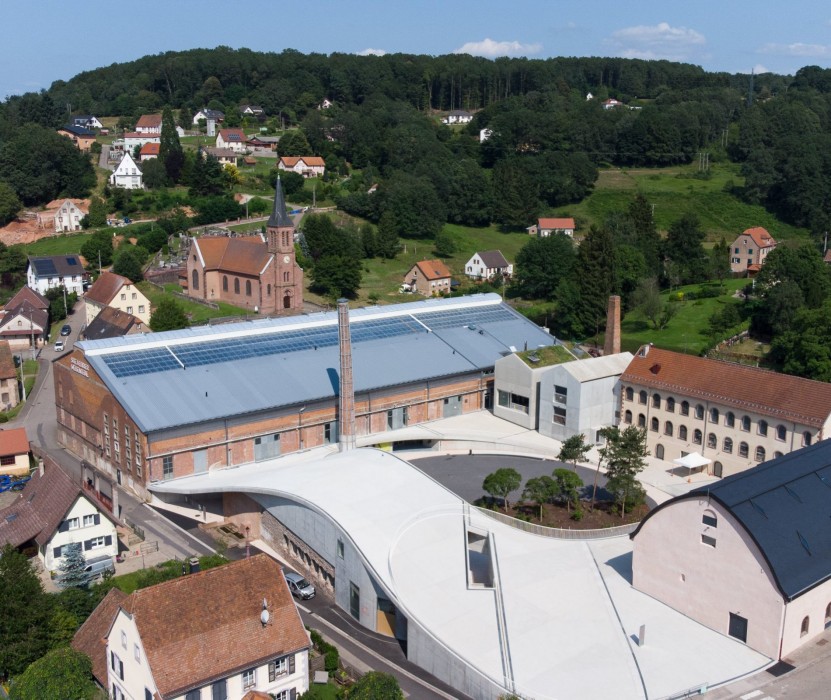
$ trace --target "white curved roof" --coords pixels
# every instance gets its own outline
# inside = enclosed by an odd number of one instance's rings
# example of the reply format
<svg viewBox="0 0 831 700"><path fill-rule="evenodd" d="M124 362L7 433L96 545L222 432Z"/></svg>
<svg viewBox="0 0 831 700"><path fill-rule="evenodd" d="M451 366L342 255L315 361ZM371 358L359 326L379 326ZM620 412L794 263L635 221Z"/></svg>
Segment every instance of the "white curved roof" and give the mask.
<svg viewBox="0 0 831 700"><path fill-rule="evenodd" d="M631 698L660 697L704 683L715 684L756 670L769 660L744 645L701 626L630 587L631 544L627 536L590 542L547 539L521 532L481 514L412 465L390 453L374 449L358 449L309 461L308 457L288 455L269 462L230 468L152 485L154 491L170 493L242 492L278 495L301 502L331 518L351 540L382 588L407 617L429 631L438 644L493 680L502 682L503 657L500 647L495 594L491 589L467 587L465 522L467 513L474 528L491 532L498 559L507 643L517 693L533 698ZM640 648L633 639L642 623L647 625L647 644Z"/></svg>

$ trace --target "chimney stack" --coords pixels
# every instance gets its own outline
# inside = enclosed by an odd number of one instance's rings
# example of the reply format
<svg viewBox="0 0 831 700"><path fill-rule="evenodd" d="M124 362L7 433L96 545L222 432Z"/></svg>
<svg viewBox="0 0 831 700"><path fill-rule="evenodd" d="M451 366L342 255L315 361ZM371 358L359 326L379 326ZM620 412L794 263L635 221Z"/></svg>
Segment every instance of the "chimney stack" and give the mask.
<svg viewBox="0 0 831 700"><path fill-rule="evenodd" d="M613 295L609 297L605 335L604 350L604 356L620 353L621 319L621 297L617 295Z"/></svg>
<svg viewBox="0 0 831 700"><path fill-rule="evenodd" d="M355 419L354 390L352 368L351 337L349 322L349 307L346 299L338 299L338 327L340 370L339 393L339 452L356 448L355 429Z"/></svg>

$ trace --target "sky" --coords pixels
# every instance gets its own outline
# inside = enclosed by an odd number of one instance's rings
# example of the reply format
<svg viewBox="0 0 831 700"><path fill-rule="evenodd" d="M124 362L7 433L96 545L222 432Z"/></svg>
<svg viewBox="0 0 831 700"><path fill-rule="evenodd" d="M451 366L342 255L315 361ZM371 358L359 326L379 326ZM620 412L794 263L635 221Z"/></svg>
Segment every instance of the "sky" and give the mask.
<svg viewBox="0 0 831 700"><path fill-rule="evenodd" d="M405 53L439 55L457 52L487 57L512 56L543 58L562 56L603 56L680 61L696 64L708 71L792 74L805 65L831 66L831 3L803 0L755 0L751 3L734 0L602 0L325 0L277 2L273 0L151 0L67 5L66 0L0 0L5 31L0 46L0 97L48 88L54 80L68 80L77 73L155 53L220 46L279 52L288 47L306 53Z"/></svg>

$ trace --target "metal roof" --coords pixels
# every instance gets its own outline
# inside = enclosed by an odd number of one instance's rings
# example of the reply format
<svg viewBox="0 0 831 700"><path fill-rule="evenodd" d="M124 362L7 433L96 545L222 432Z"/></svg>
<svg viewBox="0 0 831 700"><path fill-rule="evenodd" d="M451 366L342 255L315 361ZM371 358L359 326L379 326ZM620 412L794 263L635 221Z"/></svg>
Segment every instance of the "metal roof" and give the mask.
<svg viewBox="0 0 831 700"><path fill-rule="evenodd" d="M831 577L831 529L827 526L831 515L831 441L823 440L815 445L796 451L725 478L721 481L666 502L652 512L641 524L665 507L682 499L707 497L720 504L738 520L756 544L769 565L782 595L790 601ZM631 537L636 537L639 527Z"/></svg>
<svg viewBox="0 0 831 700"><path fill-rule="evenodd" d="M275 189L275 195L272 213L267 222L267 226L280 228L285 227L294 227L294 223L287 213L283 191L280 178L278 173Z"/></svg>
<svg viewBox="0 0 831 700"><path fill-rule="evenodd" d="M144 433L331 398L337 394L339 369L336 311L302 316L268 319L75 343L100 377ZM494 294L458 298L429 300L384 307L350 310L355 393L438 378L490 370L499 357L526 345L530 348L553 344L554 338L505 304Z"/></svg>

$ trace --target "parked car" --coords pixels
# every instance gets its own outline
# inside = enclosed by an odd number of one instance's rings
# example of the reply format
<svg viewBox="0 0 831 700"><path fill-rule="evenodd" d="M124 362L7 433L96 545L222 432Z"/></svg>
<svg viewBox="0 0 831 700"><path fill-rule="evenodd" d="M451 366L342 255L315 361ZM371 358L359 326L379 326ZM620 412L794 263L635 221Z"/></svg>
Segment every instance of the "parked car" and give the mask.
<svg viewBox="0 0 831 700"><path fill-rule="evenodd" d="M285 577L290 591L294 597L299 598L304 600L313 598L316 593L314 586L299 574L292 572L284 572Z"/></svg>
<svg viewBox="0 0 831 700"><path fill-rule="evenodd" d="M62 352L65 348L65 343L63 340L59 340L55 343L54 350L57 352Z"/></svg>
<svg viewBox="0 0 831 700"><path fill-rule="evenodd" d="M61 336L69 336L71 333L71 326L67 324L62 326L60 333Z"/></svg>

